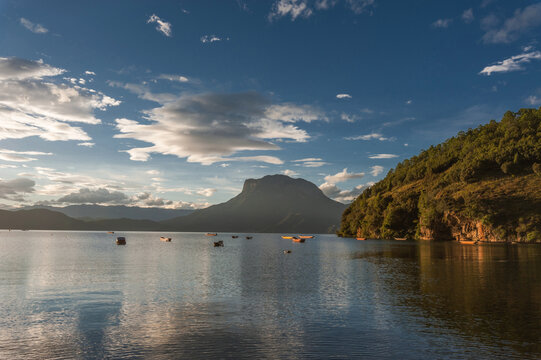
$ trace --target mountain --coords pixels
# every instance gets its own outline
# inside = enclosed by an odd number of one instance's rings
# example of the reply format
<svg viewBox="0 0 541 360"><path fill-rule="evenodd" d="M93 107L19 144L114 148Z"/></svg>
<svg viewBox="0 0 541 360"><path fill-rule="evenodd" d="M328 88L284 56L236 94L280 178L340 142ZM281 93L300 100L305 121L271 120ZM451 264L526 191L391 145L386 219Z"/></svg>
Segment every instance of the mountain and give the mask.
<svg viewBox="0 0 541 360"><path fill-rule="evenodd" d="M346 206L325 196L319 188L311 182L301 179L294 179L284 175L270 175L259 179L249 179L245 181L242 192L227 202L196 211L189 215L168 220L160 223L184 231L252 232L309 233L326 233L333 232L337 229L341 215Z"/></svg>
<svg viewBox="0 0 541 360"><path fill-rule="evenodd" d="M29 210L20 210L16 211L0 210L0 229L7 229L44 230L105 230L128 231L151 231L166 230L163 225L153 221L147 220L121 219L90 221L85 221L69 217L62 213L45 209L33 209Z"/></svg>
<svg viewBox="0 0 541 360"><path fill-rule="evenodd" d="M541 242L541 109L522 109L515 113L507 111L500 122L493 121L475 129L464 132L399 164L382 180L363 192L347 209L343 215L339 235L353 237L359 231L362 237L375 238L407 237L430 240L472 240L484 242Z"/></svg>
<svg viewBox="0 0 541 360"><path fill-rule="evenodd" d="M160 221L191 214L195 210L181 209L145 208L130 206L112 206L90 205L71 205L64 207L42 206L35 206L23 208L23 210L38 209L45 209L62 213L70 217L85 220L93 220L116 219L124 218L128 219Z"/></svg>

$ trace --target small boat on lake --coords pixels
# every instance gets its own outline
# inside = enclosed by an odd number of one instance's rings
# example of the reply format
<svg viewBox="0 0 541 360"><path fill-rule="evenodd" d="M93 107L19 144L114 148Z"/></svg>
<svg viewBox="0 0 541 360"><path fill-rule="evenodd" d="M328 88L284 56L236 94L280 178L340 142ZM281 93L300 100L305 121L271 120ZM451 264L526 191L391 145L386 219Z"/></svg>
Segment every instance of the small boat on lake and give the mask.
<svg viewBox="0 0 541 360"><path fill-rule="evenodd" d="M302 235L297 236L302 239L310 239L314 238L314 236Z"/></svg>
<svg viewBox="0 0 541 360"><path fill-rule="evenodd" d="M240 236L234 235L233 234L232 238L235 239L239 237Z"/></svg>
<svg viewBox="0 0 541 360"><path fill-rule="evenodd" d="M221 240L217 242L212 243L214 244L214 247L223 247L224 245L223 241Z"/></svg>
<svg viewBox="0 0 541 360"><path fill-rule="evenodd" d="M357 237L356 240L363 241L367 239L364 237Z"/></svg>
<svg viewBox="0 0 541 360"><path fill-rule="evenodd" d="M288 254L292 252L291 250L284 250L283 252L284 254Z"/></svg>
<svg viewBox="0 0 541 360"><path fill-rule="evenodd" d="M477 245L478 243L478 241L474 240L459 240L460 245L461 244L468 245Z"/></svg>
<svg viewBox="0 0 541 360"><path fill-rule="evenodd" d="M292 239L295 237L293 236L281 236L283 240L284 239Z"/></svg>
<svg viewBox="0 0 541 360"><path fill-rule="evenodd" d="M405 237L399 238L401 237L394 237L394 240L400 241L404 241L408 239Z"/></svg>
<svg viewBox="0 0 541 360"><path fill-rule="evenodd" d="M305 239L297 237L292 237L292 241L295 242L304 243L305 241Z"/></svg>
<svg viewBox="0 0 541 360"><path fill-rule="evenodd" d="M126 245L126 241L125 237L117 237L116 242L117 245Z"/></svg>
<svg viewBox="0 0 541 360"><path fill-rule="evenodd" d="M110 234L114 234L114 231L109 231L106 233Z"/></svg>
<svg viewBox="0 0 541 360"><path fill-rule="evenodd" d="M361 235L362 235L360 227L357 230L356 239L362 241L366 240L366 237L362 237Z"/></svg>
<svg viewBox="0 0 541 360"><path fill-rule="evenodd" d="M246 236L246 239L251 239L254 237L250 236Z"/></svg>
<svg viewBox="0 0 541 360"><path fill-rule="evenodd" d="M167 242L171 242L172 238L168 237L162 237L164 236L160 237L160 241Z"/></svg>
<svg viewBox="0 0 541 360"><path fill-rule="evenodd" d="M219 234L215 233L207 233L204 235L209 236L216 236Z"/></svg>

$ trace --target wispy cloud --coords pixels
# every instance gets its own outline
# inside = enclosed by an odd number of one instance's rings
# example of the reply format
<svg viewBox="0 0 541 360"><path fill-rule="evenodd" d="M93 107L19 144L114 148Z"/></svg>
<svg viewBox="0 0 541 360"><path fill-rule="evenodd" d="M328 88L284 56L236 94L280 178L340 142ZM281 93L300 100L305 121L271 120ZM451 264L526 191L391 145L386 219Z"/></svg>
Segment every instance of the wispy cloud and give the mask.
<svg viewBox="0 0 541 360"><path fill-rule="evenodd" d="M172 25L159 17L157 15L153 14L148 18L147 23L156 23L156 30L168 37L172 37Z"/></svg>
<svg viewBox="0 0 541 360"><path fill-rule="evenodd" d="M396 158L400 155L391 154L387 154L383 153L384 154L375 154L368 157L371 159L387 159Z"/></svg>
<svg viewBox="0 0 541 360"><path fill-rule="evenodd" d="M533 60L541 60L541 51L533 51L531 52L523 53L504 60L499 62L494 65L490 65L481 70L479 74L490 76L493 73L503 73L515 71L519 71L524 69L523 65L529 63Z"/></svg>
<svg viewBox="0 0 541 360"><path fill-rule="evenodd" d="M449 18L445 18L447 19L439 19L435 21L430 25L435 28L448 28L450 24L451 24L453 20Z"/></svg>
<svg viewBox="0 0 541 360"><path fill-rule="evenodd" d="M526 103L533 106L537 106L541 105L541 97L539 96L531 95L533 96L529 96L526 100Z"/></svg>
<svg viewBox="0 0 541 360"><path fill-rule="evenodd" d="M13 162L26 162L38 160L36 158L32 158L27 156L42 156L53 155L52 153L48 153L36 151L17 151L6 149L0 148L0 159L3 160Z"/></svg>
<svg viewBox="0 0 541 360"><path fill-rule="evenodd" d="M487 31L482 38L485 43L509 43L517 40L520 36L541 25L541 3L537 3L528 6L522 9L515 10L513 16L505 20L500 28L496 26L498 22L495 16L490 17L490 22L486 21L484 24Z"/></svg>
<svg viewBox="0 0 541 360"><path fill-rule="evenodd" d="M96 144L92 142L82 142L77 144L79 146L88 147L92 147Z"/></svg>
<svg viewBox="0 0 541 360"><path fill-rule="evenodd" d="M371 134L359 135L360 136L345 137L346 140L361 140L365 141L372 140L377 139L375 140L383 141L390 140L390 138L385 137L381 134L379 133L369 133Z"/></svg>
<svg viewBox="0 0 541 360"><path fill-rule="evenodd" d="M299 173L293 170L287 169L283 171L282 170L282 174L292 177L300 175L299 174Z"/></svg>
<svg viewBox="0 0 541 360"><path fill-rule="evenodd" d="M356 14L360 14L366 12L370 12L375 4L375 0L346 0L342 1L338 0L276 0L273 4L270 12L268 16L269 21L270 21L284 17L290 17L292 21L293 21L299 18L307 18L313 15L316 10L321 11L327 10L333 7L340 2L344 3L346 7Z"/></svg>
<svg viewBox="0 0 541 360"><path fill-rule="evenodd" d="M48 29L44 27L40 24L35 24L29 20L24 18L20 18L20 22L23 26L29 30L34 33L40 34L44 34L48 32Z"/></svg>
<svg viewBox="0 0 541 360"><path fill-rule="evenodd" d="M5 181L0 179L0 198L13 201L24 201L24 194L32 193L36 190L34 189L35 181L25 178L15 178L17 179L9 180Z"/></svg>
<svg viewBox="0 0 541 360"><path fill-rule="evenodd" d="M158 76L158 79L169 80L169 81L178 82L184 83L189 81L190 80L186 77L181 75L165 74L162 74Z"/></svg>
<svg viewBox="0 0 541 360"><path fill-rule="evenodd" d="M473 13L473 9L471 8L469 8L462 13L461 18L464 22L469 24L469 23L473 22L475 18Z"/></svg>
<svg viewBox="0 0 541 360"><path fill-rule="evenodd" d="M376 165L371 167L371 175L375 177L382 173L384 169L383 166Z"/></svg>
<svg viewBox="0 0 541 360"><path fill-rule="evenodd" d="M303 159L299 159L291 161L295 163L298 166L313 168L316 167L320 167L329 164L326 162L322 160L324 159L318 158L305 158Z"/></svg>
<svg viewBox="0 0 541 360"><path fill-rule="evenodd" d="M341 99L350 99L353 97L349 94L345 93L341 93L336 95L336 98Z"/></svg>
<svg viewBox="0 0 541 360"><path fill-rule="evenodd" d="M92 71L86 70L85 73L86 75L95 76L96 74L96 73Z"/></svg>
<svg viewBox="0 0 541 360"><path fill-rule="evenodd" d="M221 37L214 35L205 35L201 37L200 40L203 43L212 43L222 41L228 41L231 39L228 37Z"/></svg>

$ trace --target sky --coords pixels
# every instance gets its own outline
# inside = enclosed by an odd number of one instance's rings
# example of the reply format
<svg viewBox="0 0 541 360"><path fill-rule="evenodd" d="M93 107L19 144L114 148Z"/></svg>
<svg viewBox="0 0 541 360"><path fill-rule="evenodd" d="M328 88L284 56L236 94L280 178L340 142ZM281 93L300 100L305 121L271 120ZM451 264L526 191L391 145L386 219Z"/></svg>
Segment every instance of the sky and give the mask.
<svg viewBox="0 0 541 360"><path fill-rule="evenodd" d="M245 179L280 173L309 180L330 197L346 204L402 161L463 131L501 118L506 110L541 106L541 2L521 0L438 1L344 0L91 1L46 1L0 0L0 203L3 209L37 204L60 206L88 203L135 206L196 209L226 201L240 192Z"/></svg>

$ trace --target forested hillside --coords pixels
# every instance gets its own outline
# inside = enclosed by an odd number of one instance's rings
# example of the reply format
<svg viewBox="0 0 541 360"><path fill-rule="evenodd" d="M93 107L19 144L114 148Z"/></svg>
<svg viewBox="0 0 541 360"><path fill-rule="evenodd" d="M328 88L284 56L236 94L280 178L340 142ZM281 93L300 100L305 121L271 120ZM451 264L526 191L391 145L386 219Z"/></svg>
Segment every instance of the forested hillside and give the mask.
<svg viewBox="0 0 541 360"><path fill-rule="evenodd" d="M470 239L482 241L506 241L541 242L541 109L522 109L515 113L507 111L500 122L494 121L458 135L399 164L382 180L362 193L344 212L339 236L354 236L359 228L363 237L378 238L407 237L425 239Z"/></svg>

